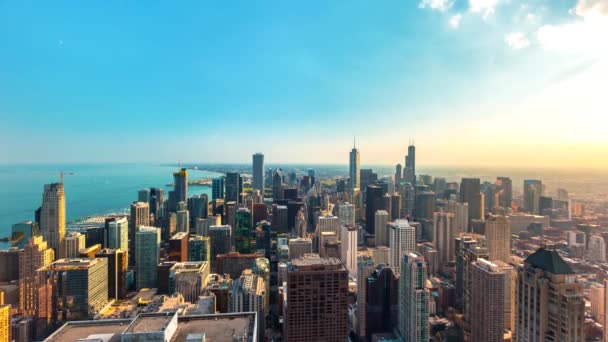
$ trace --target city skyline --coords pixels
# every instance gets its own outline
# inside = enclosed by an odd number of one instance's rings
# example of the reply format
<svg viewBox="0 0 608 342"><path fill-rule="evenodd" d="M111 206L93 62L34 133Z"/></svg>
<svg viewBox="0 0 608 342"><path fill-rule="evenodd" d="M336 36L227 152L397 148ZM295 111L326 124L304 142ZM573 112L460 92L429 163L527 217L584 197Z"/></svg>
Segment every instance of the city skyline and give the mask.
<svg viewBox="0 0 608 342"><path fill-rule="evenodd" d="M265 151L266 159L289 163L330 162L343 158L344 148L356 134L363 164L392 164L401 159L409 137L414 137L420 148L419 164L464 165L481 162L486 165L561 166L568 154L568 163L591 168L607 168L608 161L597 156L608 154L601 81L608 76L608 44L603 38L608 32L608 11L604 2L596 0L524 1L423 0L406 2L390 1L375 7L364 2L255 5L243 3L230 10L207 3L183 3L178 6L120 6L120 12L112 2L79 8L64 2L33 8L23 3L0 4L0 35L7 53L0 55L0 100L1 104L0 144L17 147L0 151L2 163L45 162L161 162L175 159L213 162L249 161L251 151ZM273 129L261 139L247 139L251 131ZM151 136L163 138L153 152L148 149ZM220 140L224 149L200 148ZM288 146L270 151L268 146ZM157 25L160 17L169 25ZM119 153L128 150L139 152L135 154Z"/></svg>

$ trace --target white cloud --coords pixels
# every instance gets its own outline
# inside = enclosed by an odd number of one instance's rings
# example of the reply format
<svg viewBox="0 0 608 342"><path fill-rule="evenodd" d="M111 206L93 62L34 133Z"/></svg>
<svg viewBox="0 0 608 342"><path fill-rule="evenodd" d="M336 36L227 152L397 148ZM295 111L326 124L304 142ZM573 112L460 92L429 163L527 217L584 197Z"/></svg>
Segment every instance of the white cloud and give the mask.
<svg viewBox="0 0 608 342"><path fill-rule="evenodd" d="M526 48L530 46L530 42L529 40L524 33L520 32L514 32L505 35L505 41L510 48L514 50L518 50Z"/></svg>
<svg viewBox="0 0 608 342"><path fill-rule="evenodd" d="M449 24L452 28L456 29L459 28L461 20L462 20L462 16L459 12L458 14L456 14L449 19Z"/></svg>
<svg viewBox="0 0 608 342"><path fill-rule="evenodd" d="M420 9L421 8L427 8L427 7L437 11L444 12L451 8L454 2L454 0L421 0L419 4Z"/></svg>
<svg viewBox="0 0 608 342"><path fill-rule="evenodd" d="M469 4L470 10L474 13L479 13L483 15L484 20L488 18L491 15L495 13L495 9L498 3L498 0L469 0Z"/></svg>
<svg viewBox="0 0 608 342"><path fill-rule="evenodd" d="M578 16L577 19L568 23L557 25L544 25L537 30L536 37L541 47L547 50L569 53L583 53L595 51L608 51L608 9L608 0L579 0L572 12Z"/></svg>

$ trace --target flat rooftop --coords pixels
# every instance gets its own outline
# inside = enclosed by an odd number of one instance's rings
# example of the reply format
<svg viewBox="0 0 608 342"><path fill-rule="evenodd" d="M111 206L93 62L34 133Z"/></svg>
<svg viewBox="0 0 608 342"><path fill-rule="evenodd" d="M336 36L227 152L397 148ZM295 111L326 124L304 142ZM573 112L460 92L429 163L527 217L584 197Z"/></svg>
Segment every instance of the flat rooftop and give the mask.
<svg viewBox="0 0 608 342"><path fill-rule="evenodd" d="M140 333L151 332L164 331L175 314L175 312L165 313L143 314L138 316L128 328L124 333Z"/></svg>
<svg viewBox="0 0 608 342"><path fill-rule="evenodd" d="M121 342L121 334L131 323L133 319L121 319L119 320L107 320L85 321L81 321L69 322L65 324L53 334L43 341L46 342L71 342L86 338L92 335L108 334L113 336L106 342Z"/></svg>
<svg viewBox="0 0 608 342"><path fill-rule="evenodd" d="M254 341L255 313L238 313L236 314L206 315L194 316L182 316L178 318L178 330L171 340L171 342L185 342L188 335L198 333L205 333L207 340L217 342L250 341ZM233 339L233 336L237 337L241 336L242 338Z"/></svg>

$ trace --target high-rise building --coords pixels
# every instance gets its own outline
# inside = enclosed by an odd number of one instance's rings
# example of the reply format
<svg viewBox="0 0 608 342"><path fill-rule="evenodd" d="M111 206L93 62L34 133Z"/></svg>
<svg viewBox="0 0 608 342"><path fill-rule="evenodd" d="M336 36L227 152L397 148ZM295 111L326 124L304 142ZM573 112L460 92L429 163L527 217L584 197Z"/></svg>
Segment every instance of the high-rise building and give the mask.
<svg viewBox="0 0 608 342"><path fill-rule="evenodd" d="M416 184L416 166L415 147L412 143L408 147L408 153L405 159L405 166L403 172L403 180L412 184Z"/></svg>
<svg viewBox="0 0 608 342"><path fill-rule="evenodd" d="M287 302L283 335L286 340L292 342L325 341L346 341L348 337L348 272L343 266L340 260L332 258L322 258L315 254L310 254L301 258L293 260L287 276Z"/></svg>
<svg viewBox="0 0 608 342"><path fill-rule="evenodd" d="M60 258L78 258L80 250L85 248L86 244L85 243L85 235L78 232L69 232L64 238L62 242L61 252L64 254Z"/></svg>
<svg viewBox="0 0 608 342"><path fill-rule="evenodd" d="M402 166L401 164L397 164L395 168L395 174L394 178L396 187L401 183L403 176L403 171Z"/></svg>
<svg viewBox="0 0 608 342"><path fill-rule="evenodd" d="M52 293L49 297L53 299L53 313L55 321L76 320L94 317L108 302L108 274L107 259L103 258L86 259L72 258L70 259L60 259L39 269L38 273L46 282L52 284L48 290Z"/></svg>
<svg viewBox="0 0 608 342"><path fill-rule="evenodd" d="M524 210L529 213L536 215L540 215L540 198L542 194L542 182L539 180L524 180L524 193L523 202Z"/></svg>
<svg viewBox="0 0 608 342"><path fill-rule="evenodd" d="M241 254L237 252L231 252L226 254L218 254L216 258L216 272L220 274L228 274L233 279L237 279L242 273L246 269L251 269L256 262L256 259L263 257L263 255L255 253L249 254Z"/></svg>
<svg viewBox="0 0 608 342"><path fill-rule="evenodd" d="M231 312L256 312L258 316L258 340L262 341L264 335L266 314L268 309L266 305L268 295L266 288L265 280L260 276L253 273L251 269L243 270L242 275L233 281L229 296L229 305Z"/></svg>
<svg viewBox="0 0 608 342"><path fill-rule="evenodd" d="M349 172L351 197L355 189L361 189L360 176L360 156L359 151L354 144L354 146L350 153L349 160Z"/></svg>
<svg viewBox="0 0 608 342"><path fill-rule="evenodd" d="M435 212L434 215L433 225L434 229L433 238L435 248L438 252L439 269L442 270L445 265L455 259L455 240L457 236L457 232L455 228L454 215L453 213L445 212Z"/></svg>
<svg viewBox="0 0 608 342"><path fill-rule="evenodd" d="M592 315L597 323L604 324L605 315L605 287L601 284L596 283L590 286L591 315Z"/></svg>
<svg viewBox="0 0 608 342"><path fill-rule="evenodd" d="M209 202L207 194L201 194L199 195L195 195L190 198L188 202L188 208L190 219L190 225L193 226L197 219L201 218L204 219L208 218L208 214Z"/></svg>
<svg viewBox="0 0 608 342"><path fill-rule="evenodd" d="M448 201L447 206L447 211L454 214L454 221L456 233L467 232L469 227L468 212L468 203L462 203L455 201Z"/></svg>
<svg viewBox="0 0 608 342"><path fill-rule="evenodd" d="M366 308L368 304L367 297L367 279L375 271L375 263L373 258L365 255L357 257L357 329L358 334L362 339L368 336L367 329L367 310Z"/></svg>
<svg viewBox="0 0 608 342"><path fill-rule="evenodd" d="M407 220L397 220L394 222L389 224L389 228L390 262L389 266L393 268L395 274L399 275L402 268L401 265L403 255L417 251L416 250L416 232L414 227L410 226Z"/></svg>
<svg viewBox="0 0 608 342"><path fill-rule="evenodd" d="M34 236L28 242L24 248L19 253L19 290L20 312L23 316L42 317L46 317L41 311L39 307L39 298L38 277L37 270L48 265L54 261L54 251L41 236Z"/></svg>
<svg viewBox="0 0 608 342"><path fill-rule="evenodd" d="M398 296L399 296L398 305L399 309L397 326L402 339L409 342L425 342L429 341L430 332L429 331L428 311L429 291L426 286L427 274L427 267L423 257L419 254L415 253L405 253L402 257Z"/></svg>
<svg viewBox="0 0 608 342"><path fill-rule="evenodd" d="M472 266L472 278L471 283L472 291L475 295L471 299L471 311L472 315L471 320L471 341L504 342L504 335L505 327L510 326L510 303L512 299L510 295L511 291L511 277L512 267L499 261L493 262L483 259L477 259Z"/></svg>
<svg viewBox="0 0 608 342"><path fill-rule="evenodd" d="M0 282L10 282L19 279L19 249L15 247L4 250L0 250Z"/></svg>
<svg viewBox="0 0 608 342"><path fill-rule="evenodd" d="M602 324L604 327L608 327L608 279L605 279L604 282L604 321L603 319ZM603 341L608 341L608 329L604 329L603 332Z"/></svg>
<svg viewBox="0 0 608 342"><path fill-rule="evenodd" d="M595 262L606 262L606 246L605 241L603 237L599 235L592 235L589 239L588 245L587 260Z"/></svg>
<svg viewBox="0 0 608 342"><path fill-rule="evenodd" d="M367 233L374 235L375 233L375 214L377 210L383 210L382 204L382 200L383 192L381 187L376 185L368 185L366 189L366 229Z"/></svg>
<svg viewBox="0 0 608 342"><path fill-rule="evenodd" d="M225 180L225 198L226 202L233 201L237 203L237 205L241 203L241 194L243 185L243 180L239 173L233 172L227 172Z"/></svg>
<svg viewBox="0 0 608 342"><path fill-rule="evenodd" d="M140 189L138 192L138 201L140 202L144 202L148 203L150 202L151 192L149 188L144 188L146 189Z"/></svg>
<svg viewBox="0 0 608 342"><path fill-rule="evenodd" d="M347 269L352 277L356 277L357 269L357 256L358 236L359 232L357 226L353 225L343 225L341 228L341 235L340 233L341 241L341 259Z"/></svg>
<svg viewBox="0 0 608 342"><path fill-rule="evenodd" d="M178 262L170 268L170 283L174 287L169 291L181 294L186 302L196 303L204 288L208 279L210 272L210 266L208 262L202 261L197 261L193 262Z"/></svg>
<svg viewBox="0 0 608 342"><path fill-rule="evenodd" d="M472 220L479 220L483 219L482 199L481 192L481 188L480 179L476 178L463 178L461 183L460 190L460 198L462 203L468 203L468 216L469 222Z"/></svg>
<svg viewBox="0 0 608 342"><path fill-rule="evenodd" d="M359 190L360 188L363 192L367 190L367 186L373 183L378 180L378 174L374 173L372 169L360 169L359 171L360 185Z"/></svg>
<svg viewBox="0 0 608 342"><path fill-rule="evenodd" d="M185 233L189 232L190 228L190 220L189 211L187 210L178 210L176 214L176 231L179 232L185 232Z"/></svg>
<svg viewBox="0 0 608 342"><path fill-rule="evenodd" d="M302 257L306 254L312 253L312 240L309 238L298 238L296 239L289 239L288 245L289 247L289 259L291 260Z"/></svg>
<svg viewBox="0 0 608 342"><path fill-rule="evenodd" d="M160 222L163 217L164 195L164 189L160 188L150 188L150 198L149 202L150 214L153 215L156 222Z"/></svg>
<svg viewBox="0 0 608 342"><path fill-rule="evenodd" d="M399 186L399 192L401 205L400 216L401 218L412 219L414 215L415 203L415 188L411 183L403 182Z"/></svg>
<svg viewBox="0 0 608 342"><path fill-rule="evenodd" d="M221 177L214 178L212 181L212 200L224 199L225 176L219 176Z"/></svg>
<svg viewBox="0 0 608 342"><path fill-rule="evenodd" d="M129 262L136 262L135 258L136 252L136 247L135 242L136 234L138 227L143 226L150 226L150 221L149 204L144 202L133 202L130 207L129 228L128 235L129 241L129 246L128 250L129 254Z"/></svg>
<svg viewBox="0 0 608 342"><path fill-rule="evenodd" d="M334 232L339 238L340 234L340 219L336 216L318 216L317 233L319 235L323 232Z"/></svg>
<svg viewBox="0 0 608 342"><path fill-rule="evenodd" d="M261 195L263 199L264 193L264 183L265 185L264 178L265 174L264 173L264 155L261 153L257 153L253 155L252 160L253 165L252 166L253 170L252 185L252 190L260 190Z"/></svg>
<svg viewBox="0 0 608 342"><path fill-rule="evenodd" d="M210 238L205 236L195 235L190 235L188 243L188 261L204 261L211 262L211 251Z"/></svg>
<svg viewBox="0 0 608 342"><path fill-rule="evenodd" d="M389 213L385 210L378 210L375 214L375 224L376 234L375 238L377 246L389 246L389 229L388 225L389 219Z"/></svg>
<svg viewBox="0 0 608 342"><path fill-rule="evenodd" d="M218 254L225 254L231 251L231 228L229 225L225 225L219 226L216 225L209 227L210 248L211 252L211 260L215 260Z"/></svg>
<svg viewBox="0 0 608 342"><path fill-rule="evenodd" d="M473 262L481 258L488 259L487 250L481 246L481 242L476 240L469 236L463 236L456 239L455 250L456 248L456 306L462 310L465 324L464 328L465 334L470 335L470 331L472 312L472 297L476 295L472 291L472 272Z"/></svg>
<svg viewBox="0 0 608 342"><path fill-rule="evenodd" d="M49 246L55 251L55 255L61 255L60 251L61 245L65 235L65 222L66 218L65 213L65 196L63 183L53 183L49 184L45 184L42 202L42 206L40 210L40 232Z"/></svg>
<svg viewBox="0 0 608 342"><path fill-rule="evenodd" d="M397 327L398 315L398 297L399 279L391 268L385 265L380 265L367 277L366 292L366 305L363 307L366 312L366 331L368 337L374 334L392 332Z"/></svg>
<svg viewBox="0 0 608 342"><path fill-rule="evenodd" d="M39 227L37 223L30 221L26 221L14 224L11 229L11 240L13 247L23 248L27 243L32 236L39 235Z"/></svg>
<svg viewBox="0 0 608 342"><path fill-rule="evenodd" d="M10 316L11 305L6 305L0 304L0 342L7 342L11 341L11 323Z"/></svg>
<svg viewBox="0 0 608 342"><path fill-rule="evenodd" d="M347 202L339 205L338 206L338 216L340 220L340 224L343 225L354 225L356 221L355 220L355 207L354 205Z"/></svg>
<svg viewBox="0 0 608 342"><path fill-rule="evenodd" d="M129 225L128 221L126 217L122 217L108 223L108 248L113 249L120 249L126 252L128 257L129 245Z"/></svg>
<svg viewBox="0 0 608 342"><path fill-rule="evenodd" d="M508 217L491 215L486 222L486 244L489 256L489 260L494 261L499 260L505 263L510 263L510 249L511 235Z"/></svg>
<svg viewBox="0 0 608 342"><path fill-rule="evenodd" d="M572 269L555 250L541 248L525 259L523 266L518 268L517 287L517 299L516 328L515 337L517 341L543 342L548 341L584 341L585 303L582 284L576 282L576 276Z"/></svg>
<svg viewBox="0 0 608 342"><path fill-rule="evenodd" d="M424 219L428 220L432 220L434 214L436 210L436 197L434 192L430 191L422 191L416 193L415 198L415 217L419 220Z"/></svg>
<svg viewBox="0 0 608 342"><path fill-rule="evenodd" d="M169 261L183 262L187 262L189 255L188 251L189 239L189 234L186 232L178 232L169 239L169 245L167 253Z"/></svg>
<svg viewBox="0 0 608 342"><path fill-rule="evenodd" d="M502 208L507 208L511 207L512 197L512 180L508 177L497 177L496 183L496 187L497 205Z"/></svg>
<svg viewBox="0 0 608 342"><path fill-rule="evenodd" d="M175 203L183 202L187 204L188 198L188 172L185 168L181 168L181 170L173 173L174 181L174 189Z"/></svg>
<svg viewBox="0 0 608 342"><path fill-rule="evenodd" d="M127 291L126 275L127 273L127 255L126 250L118 249L103 249L95 254L96 258L107 258L108 280L108 298L119 300L126 299Z"/></svg>
<svg viewBox="0 0 608 342"><path fill-rule="evenodd" d="M154 227L140 226L135 236L136 256L136 285L137 289L148 288L157 288L157 266L159 262L160 252L160 241L161 243L160 229Z"/></svg>
<svg viewBox="0 0 608 342"><path fill-rule="evenodd" d="M283 179L282 170L278 168L274 171L272 178L272 190L273 200L283 199Z"/></svg>

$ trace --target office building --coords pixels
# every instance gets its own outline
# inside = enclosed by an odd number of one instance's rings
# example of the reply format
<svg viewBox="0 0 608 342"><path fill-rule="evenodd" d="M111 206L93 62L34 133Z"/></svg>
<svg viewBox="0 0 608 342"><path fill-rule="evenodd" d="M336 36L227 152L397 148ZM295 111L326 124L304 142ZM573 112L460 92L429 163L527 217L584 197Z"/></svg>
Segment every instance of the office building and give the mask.
<svg viewBox="0 0 608 342"><path fill-rule="evenodd" d="M127 285L126 281L127 267L127 254L125 250L117 249L103 249L95 254L94 258L103 258L107 259L108 289L108 298L122 300L127 298Z"/></svg>
<svg viewBox="0 0 608 342"><path fill-rule="evenodd" d="M366 308L368 303L367 298L367 278L374 272L376 263L373 258L366 255L362 255L357 257L357 330L358 335L363 339L367 336L367 315L366 317L367 312Z"/></svg>
<svg viewBox="0 0 608 342"><path fill-rule="evenodd" d="M486 222L486 245L490 261L500 260L505 263L510 263L510 241L511 235L508 218L504 216L491 215Z"/></svg>
<svg viewBox="0 0 608 342"><path fill-rule="evenodd" d="M11 316L10 312L11 308L11 305L6 305L0 304L0 342L8 342L12 341L11 336Z"/></svg>
<svg viewBox="0 0 608 342"><path fill-rule="evenodd" d="M381 187L377 185L368 185L366 189L366 207L365 211L366 215L366 233L374 235L375 233L375 214L377 210L384 210L387 208L383 208L382 203L383 192Z"/></svg>
<svg viewBox="0 0 608 342"><path fill-rule="evenodd" d="M284 331L283 336L285 340L292 342L325 341L346 341L348 337L348 272L343 266L340 260L332 258L322 258L315 254L310 254L301 258L293 260L287 274L287 304L284 317ZM311 295L316 292L323 295Z"/></svg>
<svg viewBox="0 0 608 342"><path fill-rule="evenodd" d="M138 290L144 288L157 288L157 266L159 262L160 252L160 244L161 240L160 233L160 229L153 227L140 226L135 236L136 256L136 286Z"/></svg>
<svg viewBox="0 0 608 342"><path fill-rule="evenodd" d="M227 172L225 180L225 201L227 202L234 201L237 205L241 203L242 181L243 181L239 173L233 172Z"/></svg>
<svg viewBox="0 0 608 342"><path fill-rule="evenodd" d="M6 250L0 250L0 282L9 282L20 279L19 270L19 248L14 247Z"/></svg>
<svg viewBox="0 0 608 342"><path fill-rule="evenodd" d="M472 297L476 295L472 291L472 272L473 262L481 258L488 259L487 250L481 246L481 242L476 240L469 236L463 236L456 239L455 250L456 248L456 306L462 310L463 314L463 319L465 323L464 329L465 333L470 335L470 331L472 312Z"/></svg>
<svg viewBox="0 0 608 342"><path fill-rule="evenodd" d="M414 215L415 203L415 188L412 184L408 183L403 183L399 185L399 192L401 205L400 214L400 218L412 219Z"/></svg>
<svg viewBox="0 0 608 342"><path fill-rule="evenodd" d="M210 272L210 266L208 262L202 261L197 261L193 262L178 262L173 265L170 271L171 283L175 287L169 291L181 294L186 302L196 303L206 285Z"/></svg>
<svg viewBox="0 0 608 342"><path fill-rule="evenodd" d="M386 265L380 265L366 278L366 305L363 307L366 312L366 327L365 331L368 337L375 334L392 332L397 327L398 315L398 299L399 279L391 268Z"/></svg>
<svg viewBox="0 0 608 342"><path fill-rule="evenodd" d="M278 200L283 199L283 177L281 169L276 168L274 172L272 178L272 190L273 200Z"/></svg>
<svg viewBox="0 0 608 342"><path fill-rule="evenodd" d="M321 232L319 236L318 243L319 243L318 248L320 256L325 258L326 257L340 258L340 244L338 236L335 232Z"/></svg>
<svg viewBox="0 0 608 342"><path fill-rule="evenodd" d="M109 222L108 225L108 237L107 242L108 248L113 249L121 249L128 252L129 248L129 225L128 221L126 217L121 217Z"/></svg>
<svg viewBox="0 0 608 342"><path fill-rule="evenodd" d="M555 250L541 248L525 259L523 266L519 267L517 281L517 299L516 328L515 337L517 341L543 342L572 341L584 341L585 303L582 284L576 282L576 276L572 269Z"/></svg>
<svg viewBox="0 0 608 342"><path fill-rule="evenodd" d="M143 226L150 226L150 221L149 204L144 202L133 202L130 207L129 228L129 246L128 250L129 254L129 262L136 262L135 258L136 252L136 248L135 244L136 234L138 227Z"/></svg>
<svg viewBox="0 0 608 342"><path fill-rule="evenodd" d="M605 241L603 237L599 235L592 235L589 239L588 245L587 260L594 262L606 262L606 246Z"/></svg>
<svg viewBox="0 0 608 342"><path fill-rule="evenodd" d="M324 232L334 232L339 238L340 234L340 221L338 217L336 216L319 216L318 219L317 232L319 235Z"/></svg>
<svg viewBox="0 0 608 342"><path fill-rule="evenodd" d="M447 202L447 212L453 213L454 217L453 219L455 227L456 233L467 232L469 231L468 226L469 228L468 211L468 203L462 203L455 201L451 200Z"/></svg>
<svg viewBox="0 0 608 342"><path fill-rule="evenodd" d="M499 261L493 262L483 259L478 259L472 264L471 283L471 290L475 294L471 299L471 341L504 342L504 330L510 326L511 277L512 267Z"/></svg>
<svg viewBox="0 0 608 342"><path fill-rule="evenodd" d="M377 246L389 246L389 229L388 225L389 219L389 213L385 210L378 210L375 214L375 224L376 234L375 238Z"/></svg>
<svg viewBox="0 0 608 342"><path fill-rule="evenodd" d="M354 144L354 146L350 153L349 160L349 169L350 189L351 197L355 189L361 189L360 176L360 156L359 151Z"/></svg>
<svg viewBox="0 0 608 342"><path fill-rule="evenodd" d="M48 265L54 261L54 251L41 236L35 236L31 238L23 249L19 251L19 291L20 313L25 316L40 317L46 317L39 307L39 298L38 277L37 270Z"/></svg>
<svg viewBox="0 0 608 342"><path fill-rule="evenodd" d="M258 316L258 337L260 341L263 341L266 314L268 309L266 305L268 294L266 291L267 287L263 278L253 273L251 269L246 269L241 275L233 281L229 296L229 305L231 312L256 312Z"/></svg>
<svg viewBox="0 0 608 342"><path fill-rule="evenodd" d="M264 194L264 183L265 185L264 178L265 174L264 173L264 155L261 153L255 153L252 158L252 167L253 171L252 180L252 190L259 190L263 200Z"/></svg>
<svg viewBox="0 0 608 342"><path fill-rule="evenodd" d="M176 231L179 232L183 232L188 233L190 229L189 224L190 226L190 220L189 211L187 210L178 210L176 214Z"/></svg>
<svg viewBox="0 0 608 342"><path fill-rule="evenodd" d="M274 231L281 233L287 233L289 230L289 210L287 206L283 205L278 205L274 204L273 207L272 227Z"/></svg>
<svg viewBox="0 0 608 342"><path fill-rule="evenodd" d="M60 251L61 245L65 235L65 225L66 215L64 186L63 183L44 184L44 190L40 212L40 232L48 244L50 248L52 248L57 256L61 255Z"/></svg>
<svg viewBox="0 0 608 342"><path fill-rule="evenodd" d="M63 254L60 258L78 258L80 250L85 248L85 235L77 232L71 232L67 233L62 242L62 246L61 251Z"/></svg>
<svg viewBox="0 0 608 342"><path fill-rule="evenodd" d="M438 250L434 246L434 244L426 242L428 243L418 244L418 251L424 258L427 264L427 273L430 277L437 276L441 268L446 264L441 264L439 260L439 254Z"/></svg>
<svg viewBox="0 0 608 342"><path fill-rule="evenodd" d="M347 202L338 205L338 216L340 220L340 224L343 225L354 225L355 223L355 207L354 205Z"/></svg>
<svg viewBox="0 0 608 342"><path fill-rule="evenodd" d="M524 180L524 189L523 206L525 211L531 214L536 215L540 215L540 198L542 194L542 182L539 180Z"/></svg>
<svg viewBox="0 0 608 342"><path fill-rule="evenodd" d="M74 258L70 259L60 259L38 270L39 276L52 285L47 289L53 293L47 298L53 298L52 303L54 319L60 321L93 318L108 302L108 272L107 259L103 258L85 259Z"/></svg>
<svg viewBox="0 0 608 342"><path fill-rule="evenodd" d="M211 249L211 260L215 260L218 254L223 254L227 253L231 251L231 227L228 225L223 225L221 226L213 226L209 227L209 234Z"/></svg>
<svg viewBox="0 0 608 342"><path fill-rule="evenodd" d="M341 228L341 232L340 236L341 242L340 248L341 252L341 259L348 271L351 276L356 278L357 270L357 253L358 239L359 231L357 226L353 225L343 225Z"/></svg>
<svg viewBox="0 0 608 342"><path fill-rule="evenodd" d="M401 269L402 256L416 251L416 229L409 225L408 220L398 220L389 224L389 231L390 259L389 266L393 268L393 269L398 276Z"/></svg>
<svg viewBox="0 0 608 342"><path fill-rule="evenodd" d="M221 199L224 199L225 176L219 176L221 177L214 178L212 181L212 199L213 201Z"/></svg>
<svg viewBox="0 0 608 342"><path fill-rule="evenodd" d="M183 262L187 262L189 254L188 252L189 238L189 234L185 232L178 232L169 239L169 244L167 256L169 261Z"/></svg>
<svg viewBox="0 0 608 342"><path fill-rule="evenodd" d="M483 219L483 214L481 190L480 179L476 178L463 178L461 183L460 190L460 199L462 203L468 203L468 216L469 222L472 220L479 220Z"/></svg>
<svg viewBox="0 0 608 342"><path fill-rule="evenodd" d="M496 188L497 206L503 208L510 208L512 201L512 180L508 177L497 177L496 184L495 182Z"/></svg>
<svg viewBox="0 0 608 342"><path fill-rule="evenodd" d="M605 287L601 284L596 283L590 286L590 294L591 314L594 318L597 323L603 324L605 319Z"/></svg>
<svg viewBox="0 0 608 342"><path fill-rule="evenodd" d="M188 201L188 209L190 220L190 225L193 226L197 219L204 219L208 218L209 202L207 194L201 194L199 195L195 195L191 197Z"/></svg>
<svg viewBox="0 0 608 342"><path fill-rule="evenodd" d="M216 260L216 273L221 274L228 274L233 279L237 279L242 273L246 269L252 268L256 261L255 260L264 256L260 254L241 254L237 252L229 252L231 253L217 255Z"/></svg>
<svg viewBox="0 0 608 342"><path fill-rule="evenodd" d="M425 342L429 341L430 332L429 331L428 311L429 291L426 286L427 274L427 268L423 256L416 253L403 253L401 265L401 274L399 280L398 302L399 308L397 327L402 339L409 342Z"/></svg>
<svg viewBox="0 0 608 342"><path fill-rule="evenodd" d="M236 225L234 230L235 234L234 243L236 251L242 253L247 254L253 252L255 248L255 239L252 234L252 218L251 211L247 208L239 208L236 212Z"/></svg>
<svg viewBox="0 0 608 342"><path fill-rule="evenodd" d="M430 191L422 191L416 193L415 200L415 217L419 220L424 219L428 220L432 220L434 214L436 210L436 197L434 192Z"/></svg>
<svg viewBox="0 0 608 342"><path fill-rule="evenodd" d="M400 184L402 182L403 172L402 166L401 164L397 164L395 167L395 173L394 178L395 184L396 186Z"/></svg>
<svg viewBox="0 0 608 342"><path fill-rule="evenodd" d="M19 223L13 224L11 230L11 241L13 247L23 248L27 243L31 237L40 234L38 224L31 221L25 221Z"/></svg>
<svg viewBox="0 0 608 342"><path fill-rule="evenodd" d="M442 270L446 264L454 260L455 256L455 240L458 235L455 227L454 214L447 212L434 212L433 227L433 240L435 248L438 253L439 270Z"/></svg>
<svg viewBox="0 0 608 342"><path fill-rule="evenodd" d="M403 171L403 180L412 184L416 184L416 176L415 147L412 143L408 147L408 153L405 159L405 167Z"/></svg>
<svg viewBox="0 0 608 342"><path fill-rule="evenodd" d="M296 239L289 239L288 245L289 247L289 260L291 260L302 257L306 254L312 253L312 240L309 238L298 238Z"/></svg>
<svg viewBox="0 0 608 342"><path fill-rule="evenodd" d="M150 188L150 192L149 207L150 214L154 216L155 224L159 224L156 222L161 222L163 218L164 202L165 204L164 193L164 189L160 188Z"/></svg>
<svg viewBox="0 0 608 342"><path fill-rule="evenodd" d="M190 235L188 242L188 261L204 261L211 262L211 249L210 238L206 236L194 235Z"/></svg>

